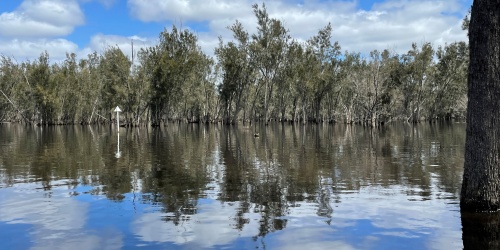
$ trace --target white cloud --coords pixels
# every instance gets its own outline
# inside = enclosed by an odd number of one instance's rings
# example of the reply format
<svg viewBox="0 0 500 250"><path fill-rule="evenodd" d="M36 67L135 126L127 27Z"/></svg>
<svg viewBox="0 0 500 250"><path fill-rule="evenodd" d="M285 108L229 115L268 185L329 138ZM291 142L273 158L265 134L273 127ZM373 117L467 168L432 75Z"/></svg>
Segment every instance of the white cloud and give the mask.
<svg viewBox="0 0 500 250"><path fill-rule="evenodd" d="M23 39L18 39L4 40L0 39L0 54L2 55L15 57L19 62L26 60L32 60L38 57L43 52L47 51L50 57L51 61L59 61L65 58L66 53L72 53L78 51L78 46L74 43L65 39L45 39L41 38L39 39L33 39L29 40Z"/></svg>
<svg viewBox="0 0 500 250"><path fill-rule="evenodd" d="M390 49L398 53L406 53L411 47L411 43L431 42L435 46L467 39L466 32L461 30L461 22L469 7L463 3L469 0L387 0L362 9L356 4L361 1L322 1L316 0L294 1L275 0L265 2L270 17L281 19L293 38L304 41L317 34L318 30L331 23L333 27L332 41L339 41L343 50L367 54L372 50ZM0 53L23 59L34 59L46 50L54 61L65 58L66 52L74 52L81 58L94 51L101 52L108 46L118 46L131 58L131 39L135 40L134 47L137 52L140 47L156 45L158 37L148 38L108 34L95 34L87 39L88 45L82 46L82 41L78 41L80 46L64 37L72 32L76 26L83 25L85 17L79 5L94 1L108 8L115 4L117 0L25 0L15 11L0 13ZM144 22L145 27L151 22L171 23L188 28L198 35L200 48L211 57L220 37L226 42L233 39L232 33L226 28L239 20L250 34L256 32L256 21L251 6L256 2L248 0L128 0L127 4L132 17Z"/></svg>
<svg viewBox="0 0 500 250"><path fill-rule="evenodd" d="M234 18L247 14L245 12L250 9L252 2L245 0L222 1L218 0L197 0L193 1L177 0L129 0L128 5L132 15L137 18L144 21L160 21L164 20L191 21L200 21L229 18L227 17Z"/></svg>
<svg viewBox="0 0 500 250"><path fill-rule="evenodd" d="M74 0L25 0L14 12L5 12L0 14L0 36L18 38L24 37L35 38L44 38L58 36L64 36L70 34L75 27L84 23L84 15L80 8L78 3Z"/></svg>
<svg viewBox="0 0 500 250"><path fill-rule="evenodd" d="M411 47L411 43L431 42L436 46L457 41L466 40L466 33L461 30L461 22L466 13L467 9L462 0L441 1L429 0L411 0L405 1L389 0L374 5L368 10L361 10L356 5L357 1L324 1L310 0L299 4L293 1L270 1L265 4L271 17L284 21L285 27L289 29L292 37L301 41L307 40L330 22L333 27L333 40L339 42L343 50L366 53L375 49L381 50L390 49L400 53L406 53ZM226 29L238 19L250 33L254 32L256 27L256 21L251 8L253 2L245 0L229 1L214 0L206 1L195 1L175 0L161 1L129 0L128 5L132 16L145 22L158 21L171 21L175 23L186 22L196 23L201 21L208 24L209 30L200 32L200 42L205 51L211 51L218 36L222 36L225 41L232 39L232 33ZM191 28L195 30L195 23Z"/></svg>
<svg viewBox="0 0 500 250"><path fill-rule="evenodd" d="M95 51L100 54L110 47L117 46L122 50L124 54L130 58L132 58L132 40L134 43L134 53L137 57L137 52L142 48L156 45L156 39L133 36L128 37L115 35L111 35L97 34L90 38L90 43L85 48L79 48L78 45L68 40L60 38L52 39L45 39L41 38L37 39L18 39L4 40L0 39L0 55L4 55L10 57L14 57L20 62L27 60L33 61L39 57L41 53L48 52L51 63L55 63L62 62L66 57L66 53L75 53L79 59L87 58L87 55L92 53Z"/></svg>
<svg viewBox="0 0 500 250"><path fill-rule="evenodd" d="M132 36L128 37L116 35L110 35L98 34L93 36L90 40L89 46L82 51L87 52L83 56L84 56L91 52L95 51L99 53L103 53L107 48L112 47L119 47L127 57L132 58L132 41L133 45L134 55L137 56L137 52L142 48L145 48L153 46L157 43L157 39L136 36Z"/></svg>

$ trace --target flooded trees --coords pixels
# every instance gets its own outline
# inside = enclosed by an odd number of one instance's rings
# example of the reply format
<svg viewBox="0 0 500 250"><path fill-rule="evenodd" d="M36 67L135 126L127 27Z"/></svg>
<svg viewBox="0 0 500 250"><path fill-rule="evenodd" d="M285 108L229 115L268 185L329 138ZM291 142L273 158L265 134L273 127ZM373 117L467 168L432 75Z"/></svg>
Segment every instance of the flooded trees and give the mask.
<svg viewBox="0 0 500 250"><path fill-rule="evenodd" d="M312 87L313 94L312 99L312 104L314 116L312 120L318 123L324 121L325 114L331 114L334 108L333 104L338 95L335 95L336 89L339 85L342 68L339 56L341 55L339 42L332 43L332 27L330 23L327 26L319 30L318 34L312 37L306 44L310 47L315 57L315 67L314 71L315 75ZM329 117L325 120L331 121L333 117Z"/></svg>
<svg viewBox="0 0 500 250"><path fill-rule="evenodd" d="M257 4L253 5L254 13L257 19L257 32L251 36L253 40L249 46L253 65L258 73L257 76L257 92L261 91L263 93L254 97L257 98L263 96L263 106L259 111L259 116L267 124L269 120L269 113L271 105L275 99L275 93L286 90L277 88L277 85L283 80L282 76L284 67L286 52L291 38L288 31L280 20L274 18L270 18L264 5L260 9Z"/></svg>
<svg viewBox="0 0 500 250"><path fill-rule="evenodd" d="M467 99L467 68L469 64L469 53L468 44L464 42L455 42L443 47L439 47L436 53L438 61L436 67L435 81L432 82L430 95L431 95L429 106L429 119L450 119L451 117L458 116L460 117L465 115Z"/></svg>
<svg viewBox="0 0 500 250"><path fill-rule="evenodd" d="M19 108L19 104L16 97L15 86L20 82L24 82L22 76L20 65L16 64L13 59L5 56L1 56L0 59L0 122L11 120L17 121L21 121L26 119L23 113Z"/></svg>
<svg viewBox="0 0 500 250"><path fill-rule="evenodd" d="M335 25L327 24L308 40L294 39L285 25L286 21L272 16L263 5L252 5L256 22L254 32L250 33L238 21L228 28L233 34L233 40L219 42L212 59L203 52L198 44L198 37L193 32L173 26L160 33L158 43L140 50L134 64L119 47L109 47L100 54L94 52L77 61L76 54L68 53L65 61L51 62L47 52L35 60L18 63L14 58L2 56L0 63L0 110L0 121L22 121L35 124L88 124L112 122L111 109L117 105L124 107L125 124L135 126L142 124L160 125L170 120L190 122L223 122L229 124L258 121L307 122L322 123L326 122L361 123L374 126L393 120L405 120L409 122L428 120L463 118L467 100L465 90L469 48L466 42L456 42L435 48L431 43L413 44L408 52L401 55L389 50L373 50L369 53L343 51L332 35Z"/></svg>
<svg viewBox="0 0 500 250"><path fill-rule="evenodd" d="M104 53L100 60L99 68L99 73L101 85L101 109L102 113L107 114L111 121L111 110L117 105L124 105L126 111L130 109L127 101L127 97L130 91L128 84L130 72L131 62L118 47L109 47Z"/></svg>
<svg viewBox="0 0 500 250"><path fill-rule="evenodd" d="M196 91L200 89L197 85L205 79L203 74L207 74L212 62L203 53L197 43L197 36L188 30L178 30L174 25L170 32L165 29L160 35L159 44L144 51L148 58L146 59L151 65L151 99L150 103L151 119L152 125L159 125L167 119L186 117L186 114L196 109L196 103L201 100L196 100ZM206 95L198 95L202 98Z"/></svg>
<svg viewBox="0 0 500 250"><path fill-rule="evenodd" d="M500 22L499 2L492 0L476 0L472 7L469 31L470 61L468 79L468 95L469 99L468 106L464 171L460 203L462 211L498 211L500 206L500 125Z"/></svg>
<svg viewBox="0 0 500 250"><path fill-rule="evenodd" d="M236 42L229 42L226 44L220 39L219 47L215 49L215 55L217 56L220 66L223 71L222 82L219 86L219 97L222 103L223 113L223 119L226 124L232 124L236 123L240 112L244 105L244 102L248 101L248 95L249 89L254 81L254 69L251 64L249 53L249 35L243 28L241 23L238 21L230 27ZM245 120L246 116L242 119Z"/></svg>

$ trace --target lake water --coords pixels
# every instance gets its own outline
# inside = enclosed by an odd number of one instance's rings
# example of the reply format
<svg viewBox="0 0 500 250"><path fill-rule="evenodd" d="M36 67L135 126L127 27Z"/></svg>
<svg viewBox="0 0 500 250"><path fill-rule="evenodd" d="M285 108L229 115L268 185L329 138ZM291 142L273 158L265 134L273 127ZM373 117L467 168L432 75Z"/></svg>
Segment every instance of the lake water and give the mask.
<svg viewBox="0 0 500 250"><path fill-rule="evenodd" d="M330 125L288 125L276 124L264 127L229 127L214 125L172 124L164 128L121 128L119 133L111 126L69 126L35 127L12 124L0 124L0 249L160 249L462 249L464 245L459 200L463 163L465 123L447 123L443 124L391 124L374 130L360 126Z"/></svg>

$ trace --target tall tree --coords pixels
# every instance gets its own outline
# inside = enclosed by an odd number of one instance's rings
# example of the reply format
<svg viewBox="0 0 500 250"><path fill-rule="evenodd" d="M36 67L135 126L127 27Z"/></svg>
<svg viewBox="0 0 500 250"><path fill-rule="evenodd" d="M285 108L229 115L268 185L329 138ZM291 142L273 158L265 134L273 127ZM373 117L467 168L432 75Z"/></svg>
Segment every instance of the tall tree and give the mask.
<svg viewBox="0 0 500 250"><path fill-rule="evenodd" d="M392 54L387 50L380 52L377 50L370 52L370 62L367 69L367 80L365 100L363 107L366 115L366 120L373 126L380 122L382 116L386 115L385 106L389 105L391 100L390 90L391 92L390 79L390 75L392 68L398 61L398 56Z"/></svg>
<svg viewBox="0 0 500 250"><path fill-rule="evenodd" d="M412 49L402 56L401 61L402 61L399 75L400 85L403 96L403 106L407 121L410 121L416 123L420 121L424 112L423 105L426 100L427 94L429 92L433 66L433 61L434 51L430 43L423 44L420 50L414 42L412 45Z"/></svg>
<svg viewBox="0 0 500 250"><path fill-rule="evenodd" d="M313 103L312 103L315 115L314 120L317 122L323 121L321 114L324 99L327 99L329 105L326 108L329 114L332 109L333 109L332 100L337 97L336 94L342 75L341 67L342 61L340 58L341 54L341 48L338 42L331 43L332 35L332 27L330 23L326 26L319 30L318 34L314 36L307 42L316 57L316 62L315 77L313 83Z"/></svg>
<svg viewBox="0 0 500 250"><path fill-rule="evenodd" d="M263 88L264 95L262 115L266 124L268 123L269 117L269 111L272 101L277 83L282 79L281 74L283 74L283 66L285 59L287 48L291 38L288 31L280 20L270 17L266 9L265 4L263 4L261 9L256 3L253 7L255 15L257 19L257 32L251 36L252 38L252 42L250 46L250 52L253 58L253 62L259 73L258 80L258 88Z"/></svg>
<svg viewBox="0 0 500 250"><path fill-rule="evenodd" d="M129 111L127 99L127 90L130 89L128 84L130 73L131 62L127 56L123 52L118 46L108 48L101 57L99 65L99 72L101 77L100 81L103 83L101 93L102 98L101 103L102 112L109 115L110 121L113 108L117 105L126 106L124 111Z"/></svg>
<svg viewBox="0 0 500 250"><path fill-rule="evenodd" d="M10 57L0 56L0 121L8 120L11 121L17 121L21 119L21 118L26 119L23 114L19 107L14 95L15 95L16 86L24 84L24 82L21 70L20 65L16 64Z"/></svg>
<svg viewBox="0 0 500 250"><path fill-rule="evenodd" d="M152 125L159 125L167 119L173 118L176 111L182 110L185 111L192 107L186 107L189 103L187 99L193 83L203 78L199 76L200 69L205 73L208 71L206 66L211 64L211 60L208 60L201 50L197 43L197 36L188 30L178 30L174 25L170 32L166 29L160 34L159 45L148 49L143 53L147 53L152 63L151 94L151 99L150 104L152 115Z"/></svg>
<svg viewBox="0 0 500 250"><path fill-rule="evenodd" d="M464 171L461 195L461 211L496 211L500 209L500 89L500 14L500 0L474 0L472 8L469 32L470 60L468 78L468 104Z"/></svg>
<svg viewBox="0 0 500 250"><path fill-rule="evenodd" d="M33 84L34 92L33 91L34 107L34 120L39 124L53 124L56 118L56 110L58 105L59 99L56 93L57 87L55 82L51 78L51 69L49 61L49 54L46 52L41 54L39 58L28 67L28 76L29 82Z"/></svg>
<svg viewBox="0 0 500 250"><path fill-rule="evenodd" d="M436 54L438 59L435 81L432 82L431 87L431 96L429 106L429 119L442 118L448 119L464 113L466 108L466 88L468 60L468 45L464 42L456 42L444 47L439 47Z"/></svg>
<svg viewBox="0 0 500 250"><path fill-rule="evenodd" d="M77 90L79 94L82 101L80 105L81 112L80 123L87 124L97 122L102 118L97 112L97 106L99 103L102 83L99 79L98 69L99 61L99 57L97 53L98 52L94 52L90 54L89 53L86 59L81 59L78 64L79 69L78 78L78 86Z"/></svg>
<svg viewBox="0 0 500 250"><path fill-rule="evenodd" d="M231 42L224 45L221 40L218 48L216 48L215 53L222 69L224 71L223 76L222 83L219 87L219 94L224 106L224 119L226 123L235 123L248 93L248 89L253 81L253 68L250 61L249 50L249 36L240 22L236 21L237 22L228 28L232 31L237 43Z"/></svg>
<svg viewBox="0 0 500 250"><path fill-rule="evenodd" d="M151 88L150 84L152 77L152 72L153 64L149 59L148 54L146 50L140 50L138 54L139 65L133 65L132 76L130 82L131 91L129 95L130 105L131 110L132 114L131 121L132 124L138 126L141 122L141 118L144 118L144 115L148 109L149 103L150 98L151 100Z"/></svg>

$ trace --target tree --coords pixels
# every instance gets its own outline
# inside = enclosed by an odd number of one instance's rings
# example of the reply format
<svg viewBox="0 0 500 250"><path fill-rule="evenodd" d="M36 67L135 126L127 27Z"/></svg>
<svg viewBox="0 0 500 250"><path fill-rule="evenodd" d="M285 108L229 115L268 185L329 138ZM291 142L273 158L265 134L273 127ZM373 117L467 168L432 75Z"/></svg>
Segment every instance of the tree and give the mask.
<svg viewBox="0 0 500 250"><path fill-rule="evenodd" d="M87 59L81 59L78 65L79 69L78 80L78 91L82 102L80 104L81 112L80 123L85 124L89 124L97 122L103 118L99 114L96 109L99 103L102 85L102 81L99 80L99 63L100 59L96 51L92 53L87 55Z"/></svg>
<svg viewBox="0 0 500 250"><path fill-rule="evenodd" d="M313 120L316 122L322 122L321 111L324 99L327 99L327 109L329 113L333 110L333 99L337 97L336 92L336 87L338 87L342 77L342 70L341 66L342 62L340 58L341 54L340 50L341 50L340 46L338 42L331 43L332 33L332 27L330 23L322 29L320 29L317 35L308 40L308 44L312 50L316 58L316 64L315 75L313 83L313 103L312 103L315 115Z"/></svg>
<svg viewBox="0 0 500 250"><path fill-rule="evenodd" d="M130 86L132 91L129 92L130 108L132 113L131 124L136 126L140 124L144 114L148 109L149 101L151 98L151 89L150 82L152 78L152 69L153 65L151 61L149 60L147 52L144 50L140 50L138 54L139 65L133 66L132 75L130 82Z"/></svg>
<svg viewBox="0 0 500 250"><path fill-rule="evenodd" d="M439 61L436 66L437 69L435 79L431 84L431 88L429 108L429 121L436 118L449 119L453 117L460 116L461 113L465 113L466 97L466 86L468 59L468 45L464 42L456 42L444 47L439 47L436 54Z"/></svg>
<svg viewBox="0 0 500 250"><path fill-rule="evenodd" d="M342 70L347 72L347 76L343 80L341 88L337 99L341 102L340 106L342 107L344 116L343 118L345 123L351 124L355 121L353 115L356 103L364 112L368 111L370 107L375 106L368 102L368 97L371 96L369 85L371 79L367 76L368 68L367 61L362 59L359 53L346 53L343 62ZM366 82L366 88L363 86Z"/></svg>
<svg viewBox="0 0 500 250"><path fill-rule="evenodd" d="M78 113L82 113L79 109L81 102L81 92L74 91L79 88L77 79L78 73L78 66L76 58L76 54L72 53L70 54L66 53L66 60L62 64L60 69L58 72L58 76L56 80L59 87L58 90L58 94L60 98L60 105L59 109L60 111L58 115L60 122L67 124L73 124L77 118Z"/></svg>
<svg viewBox="0 0 500 250"><path fill-rule="evenodd" d="M121 49L116 46L108 48L101 57L99 65L100 81L102 82L101 97L101 104L102 112L109 115L109 119L111 120L112 109L117 105L125 106L125 111L131 111L127 101L127 93L130 88L128 83L130 74L131 60L123 53Z"/></svg>
<svg viewBox="0 0 500 250"><path fill-rule="evenodd" d="M464 171L461 194L461 200L460 204L462 211L496 211L500 209L500 100L500 24L500 2L496 0L475 0L472 7L469 31L470 60L468 78L468 104Z"/></svg>
<svg viewBox="0 0 500 250"><path fill-rule="evenodd" d="M250 52L256 69L259 73L257 79L259 89L263 87L264 91L263 110L261 115L264 119L265 124L267 124L269 120L269 111L272 101L272 97L274 96L275 88L279 81L282 80L281 74L283 74L283 66L285 59L287 48L291 38L288 31L283 25L281 21L274 18L270 18L264 3L261 8L256 4L253 5L254 13L257 19L257 32L251 36L253 41L250 45ZM255 97L259 97L258 93Z"/></svg>
<svg viewBox="0 0 500 250"><path fill-rule="evenodd" d="M381 116L387 115L387 112L383 109L390 104L391 98L390 89L391 91L390 80L390 73L393 66L398 59L398 56L391 54L387 49L382 52L375 50L370 53L370 61L367 74L368 78L367 80L365 100L364 104L365 118L372 126L374 126L381 121Z"/></svg>
<svg viewBox="0 0 500 250"><path fill-rule="evenodd" d="M0 56L0 122L5 120L10 121L17 121L21 119L21 118L26 119L21 111L18 107L17 101L14 98L16 88L15 87L24 83L24 82L19 64L14 63L10 57Z"/></svg>
<svg viewBox="0 0 500 250"><path fill-rule="evenodd" d="M433 61L434 52L431 44L427 43L423 44L420 50L414 42L411 50L406 54L402 56L402 66L403 68L400 76L401 84L401 89L404 97L403 104L407 121L410 121L416 123L420 121L424 110L423 105L428 95L426 95L429 91L433 67Z"/></svg>
<svg viewBox="0 0 500 250"><path fill-rule="evenodd" d="M41 54L38 59L28 66L28 72L27 77L32 85L33 83L33 89L34 111L33 109L34 120L39 124L47 125L50 124L54 124L56 117L56 113L58 106L59 98L56 94L57 87L56 82L51 79L51 69L49 61L49 56L47 52Z"/></svg>
<svg viewBox="0 0 500 250"><path fill-rule="evenodd" d="M152 65L151 86L151 96L150 107L152 114L152 124L157 126L164 122L165 118L169 119L175 116L175 112L181 110L186 114L185 110L192 110L193 107L188 107L191 102L186 98L190 97L193 84L199 83L201 78L205 78L206 75L199 75L200 71L207 75L209 70L207 66L213 64L203 53L197 43L197 36L188 30L178 30L174 25L170 32L166 29L160 33L159 44L145 51Z"/></svg>
<svg viewBox="0 0 500 250"><path fill-rule="evenodd" d="M215 53L222 69L224 71L223 76L222 83L219 87L219 94L224 107L224 119L226 123L236 123L237 118L246 98L250 85L253 81L253 74L254 69L250 63L249 48L249 35L243 28L241 23L237 21L237 22L228 28L233 32L234 37L238 43L230 42L223 46L222 40L220 40L219 48L216 48Z"/></svg>

